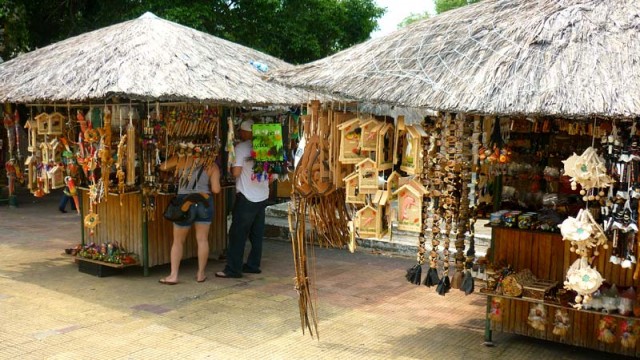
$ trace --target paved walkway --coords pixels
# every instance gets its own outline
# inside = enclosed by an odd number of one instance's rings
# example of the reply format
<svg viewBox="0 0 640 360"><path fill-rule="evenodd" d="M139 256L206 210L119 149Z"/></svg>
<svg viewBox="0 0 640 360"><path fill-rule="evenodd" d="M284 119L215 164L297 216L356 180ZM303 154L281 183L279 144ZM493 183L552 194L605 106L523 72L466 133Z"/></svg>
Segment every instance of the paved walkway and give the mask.
<svg viewBox="0 0 640 360"><path fill-rule="evenodd" d="M168 273L168 266L152 267L150 277L143 277L141 268L131 268L116 276L100 278L79 272L76 264L61 254L63 249L79 242L80 224L77 214L60 214L56 208L58 197L39 199L22 197L16 210L0 204L0 359L367 359L616 359L613 355L512 335L494 334L496 348L482 346L483 336L485 297L475 294L467 296L456 290L441 298L432 289L407 283L404 278L405 269L414 264L413 258L397 257L361 249L355 255L342 250L316 249L315 275L318 292L320 341L301 332L297 303L298 297L293 288L293 267L289 244L284 241L267 241L265 245L264 273L257 275L250 274L241 279L217 279L212 274L224 267L221 261L211 260L208 267L209 279L204 283L195 283L195 261L184 261L180 285L172 286L159 285L157 280Z"/></svg>

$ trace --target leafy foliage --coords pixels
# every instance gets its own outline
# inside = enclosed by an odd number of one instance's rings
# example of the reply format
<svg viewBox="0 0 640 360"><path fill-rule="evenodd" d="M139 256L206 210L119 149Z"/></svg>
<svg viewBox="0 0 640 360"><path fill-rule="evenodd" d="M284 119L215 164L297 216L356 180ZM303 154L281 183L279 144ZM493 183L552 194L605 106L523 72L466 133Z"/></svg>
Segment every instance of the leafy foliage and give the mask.
<svg viewBox="0 0 640 360"><path fill-rule="evenodd" d="M374 0L144 0L112 0L108 1L90 0L0 0L0 19L4 25L3 43L4 47L0 54L5 58L12 58L20 52L44 46L69 37L138 17L149 10L158 16L270 54L292 63L302 63L321 58L368 39L371 32L377 28L377 20L384 14L384 9L376 6Z"/></svg>
<svg viewBox="0 0 640 360"><path fill-rule="evenodd" d="M461 7L470 4L478 2L480 0L435 0L435 10L438 15L446 11Z"/></svg>
<svg viewBox="0 0 640 360"><path fill-rule="evenodd" d="M425 13L412 13L400 22L397 26L398 29L405 27L413 23L424 19L428 19L431 15L427 12L423 12Z"/></svg>

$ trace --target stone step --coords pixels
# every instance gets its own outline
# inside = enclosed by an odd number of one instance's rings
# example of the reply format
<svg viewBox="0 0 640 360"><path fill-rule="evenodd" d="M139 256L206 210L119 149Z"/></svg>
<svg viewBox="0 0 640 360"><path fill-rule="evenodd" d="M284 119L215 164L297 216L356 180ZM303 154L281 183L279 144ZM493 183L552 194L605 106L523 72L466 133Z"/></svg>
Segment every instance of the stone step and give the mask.
<svg viewBox="0 0 640 360"><path fill-rule="evenodd" d="M392 223L392 232L381 239L371 238L357 238L358 247L359 246L373 250L378 250L402 256L415 256L418 248L418 234L399 230ZM265 237L287 241L290 239L288 220L288 202L272 205L267 207L265 212L266 218ZM475 247L477 257L485 256L490 244L491 233L491 229L484 226L488 220L478 220L476 223ZM465 252L469 245L469 239L467 235L465 242ZM432 250L429 242L426 244L427 250ZM455 254L455 248L450 248L451 254Z"/></svg>

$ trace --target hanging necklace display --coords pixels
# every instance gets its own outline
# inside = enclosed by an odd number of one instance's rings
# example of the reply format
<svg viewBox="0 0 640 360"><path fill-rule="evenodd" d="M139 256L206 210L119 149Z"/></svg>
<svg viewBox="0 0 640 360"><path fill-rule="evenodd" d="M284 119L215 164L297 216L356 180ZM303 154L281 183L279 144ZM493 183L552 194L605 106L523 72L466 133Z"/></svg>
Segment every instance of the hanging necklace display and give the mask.
<svg viewBox="0 0 640 360"><path fill-rule="evenodd" d="M465 265L465 258L464 251L466 234L469 229L470 200L469 198L471 178L471 159L473 152L468 139L472 139L473 123L465 119L464 115L460 114L457 117L457 122L456 145L460 144L462 147L456 155L456 171L458 175L457 194L459 206L453 209L458 211L456 222L456 236L455 245L456 249L455 262L455 273L452 282L452 287L458 289L462 289L462 284ZM472 287L470 291L474 291Z"/></svg>
<svg viewBox="0 0 640 360"><path fill-rule="evenodd" d="M109 108L105 105L104 112L104 121L102 129L103 136L101 138L101 142L99 154L100 154L100 159L101 179L102 185L108 192L109 184L109 178L111 167L113 163L113 160L111 156L111 139L112 135L111 128L111 112ZM104 196L104 202L108 201L108 196Z"/></svg>
<svg viewBox="0 0 640 360"><path fill-rule="evenodd" d="M479 151L481 144L480 140L481 132L481 116L474 116L472 135L472 146L471 150L472 154L471 163L470 181L468 181L469 191L468 198L470 203L469 216L470 217L468 226L469 236L469 247L467 250L465 258L465 272L462 282L461 289L467 295L474 291L474 278L470 270L474 267L475 255L475 224L477 219L478 191L478 177L480 169L479 164Z"/></svg>
<svg viewBox="0 0 640 360"><path fill-rule="evenodd" d="M419 286L421 282L422 266L426 261L425 257L426 249L425 245L426 241L426 236L428 224L428 206L423 206L421 215L422 217L422 224L418 238L417 264L407 270L406 279L411 283ZM435 138L429 138L422 144L421 148L423 154L422 159L427 165L429 161L429 149L435 145L430 142ZM431 170L430 166L425 165L419 175L420 182L426 189L428 186L429 173ZM392 186L389 182L387 186ZM380 156L382 155L378 154L376 155Z"/></svg>
<svg viewBox="0 0 640 360"><path fill-rule="evenodd" d="M135 186L135 173L136 151L136 147L137 143L136 139L136 130L133 124L133 111L130 106L129 117L129 121L126 134L128 141L126 147L127 151L126 162L126 186Z"/></svg>
<svg viewBox="0 0 640 360"><path fill-rule="evenodd" d="M442 142L441 138L443 125L443 115L439 114L435 119L429 142L429 146L425 163L427 170L427 187L430 198L429 205L426 207L428 212L428 218L432 220L430 221L431 233L431 249L429 252L428 261L429 267L423 283L427 287L435 286L439 283L440 279L438 275L438 247L440 243L440 229L442 225L442 218L443 210L440 205L440 198L442 186L442 171L444 158L440 152ZM429 225L429 221L425 221L424 226Z"/></svg>
<svg viewBox="0 0 640 360"><path fill-rule="evenodd" d="M121 135L120 140L117 146L117 153L116 171L117 187L117 191L119 195L119 200L120 206L124 205L122 201L124 196L125 190L125 179L126 175L123 169L123 164L124 152L127 138L127 134Z"/></svg>
<svg viewBox="0 0 640 360"><path fill-rule="evenodd" d="M442 258L442 275L436 287L436 292L440 295L444 295L450 290L451 282L449 277L450 255L450 244L451 232L454 227L454 210L458 205L458 201L455 192L459 183L455 169L455 154L460 150L456 144L456 138L457 124L452 118L452 114L446 114L445 118L443 135L441 139L443 146L441 147L442 161L444 165L444 177L442 185L440 201L440 206L443 210L441 213L444 223L445 231L440 233L443 245Z"/></svg>
<svg viewBox="0 0 640 360"><path fill-rule="evenodd" d="M154 112L154 121L151 120L151 111L147 103L147 109L148 113L146 121L143 128L142 151L143 173L143 182L141 186L142 194L142 205L143 211L148 221L155 221L155 207L157 190L156 166L159 165L157 158L158 146L158 135L155 129L160 129L159 122L160 118L159 111L159 107L157 104Z"/></svg>

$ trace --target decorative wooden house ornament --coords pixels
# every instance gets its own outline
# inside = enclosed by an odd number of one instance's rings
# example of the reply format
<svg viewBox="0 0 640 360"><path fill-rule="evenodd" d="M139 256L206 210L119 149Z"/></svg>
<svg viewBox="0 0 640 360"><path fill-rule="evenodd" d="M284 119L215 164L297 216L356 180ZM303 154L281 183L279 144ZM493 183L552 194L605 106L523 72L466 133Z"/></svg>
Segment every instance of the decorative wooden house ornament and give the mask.
<svg viewBox="0 0 640 360"><path fill-rule="evenodd" d="M375 194L378 189L378 170L375 161L369 158L360 161L356 166L359 180L359 192L367 194Z"/></svg>
<svg viewBox="0 0 640 360"><path fill-rule="evenodd" d="M422 153L423 151L422 146L423 138L427 138L427 134L420 125L412 125L406 127L406 131L402 151L402 160L400 168L408 174L419 174L422 169Z"/></svg>
<svg viewBox="0 0 640 360"><path fill-rule="evenodd" d="M360 135L360 149L367 151L377 151L377 129L383 124L373 118L368 118L370 119L365 120L360 123L361 134Z"/></svg>
<svg viewBox="0 0 640 360"><path fill-rule="evenodd" d="M386 181L385 185L385 189L389 194L389 200L393 200L395 197L395 192L400 186L399 184L401 176L398 172L394 171L389 175L389 176Z"/></svg>
<svg viewBox="0 0 640 360"><path fill-rule="evenodd" d="M346 203L357 204L365 204L365 194L359 191L359 177L357 172L354 172L344 178L345 186L346 199Z"/></svg>
<svg viewBox="0 0 640 360"><path fill-rule="evenodd" d="M64 120L64 116L60 112L55 112L51 114L43 113L35 117L37 125L37 131L39 135L59 135L63 133Z"/></svg>
<svg viewBox="0 0 640 360"><path fill-rule="evenodd" d="M411 180L404 185L403 185L393 193L398 197L398 229L401 230L415 232L420 232L422 227L422 213L423 197L427 191L425 187L415 180Z"/></svg>
<svg viewBox="0 0 640 360"><path fill-rule="evenodd" d="M26 121L24 128L28 130L28 146L27 150L30 152L35 152L37 149L37 126L36 121L30 119Z"/></svg>
<svg viewBox="0 0 640 360"><path fill-rule="evenodd" d="M56 164L61 162L62 160L62 155L61 157L62 149L62 144L57 140L59 139L55 138L53 140L49 142L49 151L50 149L49 157L49 161Z"/></svg>
<svg viewBox="0 0 640 360"><path fill-rule="evenodd" d="M40 148L41 162L44 164L48 164L51 160L50 154L50 149L48 144L43 142L42 144L41 142L39 146Z"/></svg>
<svg viewBox="0 0 640 360"><path fill-rule="evenodd" d="M357 231L360 237L366 238L377 237L377 232L376 225L379 211L375 208L370 205L368 205L361 209L356 212L356 225Z"/></svg>
<svg viewBox="0 0 640 360"><path fill-rule="evenodd" d="M394 132L393 153L393 163L396 164L399 160L398 148L400 145L406 131L406 127L404 121L404 116L398 115L396 122L396 127Z"/></svg>
<svg viewBox="0 0 640 360"><path fill-rule="evenodd" d="M345 164L357 164L365 157L361 155L360 146L360 139L361 131L359 126L360 124L360 119L356 118L345 122L337 126L340 131L340 148L339 161Z"/></svg>
<svg viewBox="0 0 640 360"><path fill-rule="evenodd" d="M65 116L58 112L55 112L49 115L49 125L47 135L60 135L63 133L63 129L65 120Z"/></svg>
<svg viewBox="0 0 640 360"><path fill-rule="evenodd" d="M24 163L27 175L27 188L33 193L38 186L36 170L36 155L31 155L26 158L25 163Z"/></svg>
<svg viewBox="0 0 640 360"><path fill-rule="evenodd" d="M373 202L376 206L378 211L376 218L376 238L380 238L384 237L387 233L389 229L390 215L391 210L389 204L389 193L384 190L378 190L374 198Z"/></svg>
<svg viewBox="0 0 640 360"><path fill-rule="evenodd" d="M45 113L42 113L34 117L37 127L37 133L41 135L45 135L47 132L49 124L49 114Z"/></svg>
<svg viewBox="0 0 640 360"><path fill-rule="evenodd" d="M62 166L56 165L48 171L48 176L51 181L51 188L54 189L65 187L64 176L65 178L64 167Z"/></svg>
<svg viewBox="0 0 640 360"><path fill-rule="evenodd" d="M376 150L375 149L377 167L379 171L385 170L393 168L394 162L393 158L394 158L392 149L394 148L394 125L387 123L382 123L376 130L377 139Z"/></svg>

